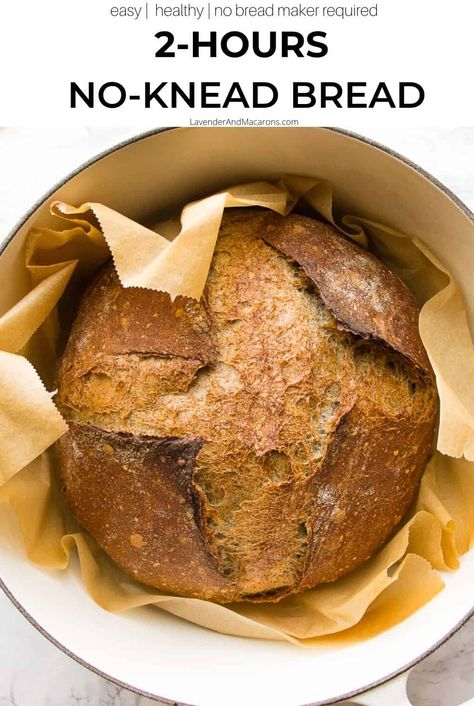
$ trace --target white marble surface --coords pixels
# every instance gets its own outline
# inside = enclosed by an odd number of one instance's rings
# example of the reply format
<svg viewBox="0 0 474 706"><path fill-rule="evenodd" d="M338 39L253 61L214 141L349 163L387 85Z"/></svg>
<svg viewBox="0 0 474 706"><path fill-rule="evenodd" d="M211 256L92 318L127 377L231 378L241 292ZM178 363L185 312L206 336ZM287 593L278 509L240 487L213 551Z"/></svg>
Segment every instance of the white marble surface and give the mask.
<svg viewBox="0 0 474 706"><path fill-rule="evenodd" d="M54 647L29 624L1 592L0 597L0 706L145 706L157 703L115 686L77 664ZM40 129L22 128L0 128L0 241L30 206L59 179L93 155L111 145L140 131L132 128L92 129L86 128L73 129L63 128ZM436 177L458 195L474 211L474 127L461 127L449 129L431 127L414 129L381 127L358 131L410 158ZM413 670L408 681L408 695L414 706L456 706L474 697L474 618L448 642Z"/></svg>

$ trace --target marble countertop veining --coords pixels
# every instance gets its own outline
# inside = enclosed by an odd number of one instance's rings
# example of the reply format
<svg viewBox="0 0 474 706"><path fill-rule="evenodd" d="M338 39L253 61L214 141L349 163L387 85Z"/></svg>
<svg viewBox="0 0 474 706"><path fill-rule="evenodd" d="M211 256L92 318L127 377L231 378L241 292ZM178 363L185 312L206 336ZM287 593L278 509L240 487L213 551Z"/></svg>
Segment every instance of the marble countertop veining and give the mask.
<svg viewBox="0 0 474 706"><path fill-rule="evenodd" d="M84 668L58 650L37 632L17 611L4 594L0 593L0 706L151 706L156 702L118 687ZM137 128L83 128L38 129L28 128L0 128L0 242L28 208L63 176L100 151L140 132ZM474 127L435 128L408 128L374 127L355 131L391 148L418 164L452 190L474 212ZM413 670L408 680L408 694L413 706L456 706L474 696L474 617L446 643Z"/></svg>

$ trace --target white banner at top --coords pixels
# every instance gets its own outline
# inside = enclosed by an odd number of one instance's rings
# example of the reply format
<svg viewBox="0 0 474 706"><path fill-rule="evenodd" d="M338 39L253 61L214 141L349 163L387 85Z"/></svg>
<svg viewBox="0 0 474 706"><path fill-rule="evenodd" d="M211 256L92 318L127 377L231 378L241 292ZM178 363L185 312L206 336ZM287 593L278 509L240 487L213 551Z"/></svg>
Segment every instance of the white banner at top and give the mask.
<svg viewBox="0 0 474 706"><path fill-rule="evenodd" d="M126 5L113 0L83 0L79 3L60 0L18 0L3 3L0 12L0 125L143 125L336 125L349 128L365 125L469 125L474 119L474 102L471 77L473 58L471 34L474 23L473 0L358 0L346 2L342 0L258 0L177 2L173 0L139 1Z"/></svg>

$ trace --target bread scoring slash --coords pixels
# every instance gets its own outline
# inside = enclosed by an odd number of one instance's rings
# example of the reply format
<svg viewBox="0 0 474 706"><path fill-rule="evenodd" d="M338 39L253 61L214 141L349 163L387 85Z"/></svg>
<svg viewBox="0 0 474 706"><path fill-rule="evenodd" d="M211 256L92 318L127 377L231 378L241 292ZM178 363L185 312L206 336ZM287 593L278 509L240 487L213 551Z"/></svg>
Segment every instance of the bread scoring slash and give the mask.
<svg viewBox="0 0 474 706"><path fill-rule="evenodd" d="M382 262L322 222L296 215L282 217L262 209L233 209L225 212L202 302L180 297L173 302L166 293L122 287L111 263L98 274L85 293L60 365L57 404L71 427L57 444L58 467L71 508L80 522L122 569L142 582L168 592L217 601L271 601L343 576L369 558L391 535L408 510L433 447L439 403L433 374L418 332L418 312L411 292Z"/></svg>

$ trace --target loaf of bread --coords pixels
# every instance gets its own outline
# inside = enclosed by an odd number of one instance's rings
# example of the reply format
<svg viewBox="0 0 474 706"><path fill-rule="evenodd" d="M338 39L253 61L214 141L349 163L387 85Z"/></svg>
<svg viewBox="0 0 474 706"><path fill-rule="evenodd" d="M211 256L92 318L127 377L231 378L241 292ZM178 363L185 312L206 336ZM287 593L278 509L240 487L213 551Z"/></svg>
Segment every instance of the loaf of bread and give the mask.
<svg viewBox="0 0 474 706"><path fill-rule="evenodd" d="M434 377L418 332L418 312L411 292L384 264L326 224L300 215L282 217L262 209L232 209L225 212L202 302L144 289L122 287L111 263L101 270L83 296L59 369L57 402L70 427L57 444L58 467L69 502L78 520L121 568L140 581L167 592L217 601L271 601L343 576L369 558L393 533L413 501L436 434L438 400Z"/></svg>

